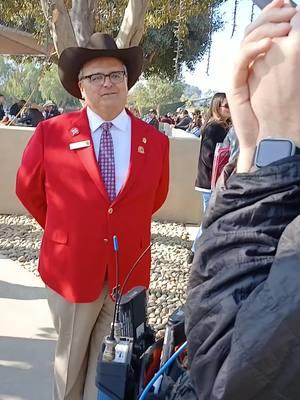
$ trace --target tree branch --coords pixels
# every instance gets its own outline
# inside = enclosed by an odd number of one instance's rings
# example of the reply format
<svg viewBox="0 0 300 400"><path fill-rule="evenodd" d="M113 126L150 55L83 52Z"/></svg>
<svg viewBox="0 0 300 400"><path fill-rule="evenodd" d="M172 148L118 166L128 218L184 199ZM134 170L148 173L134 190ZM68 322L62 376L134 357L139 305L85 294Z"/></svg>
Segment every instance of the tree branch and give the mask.
<svg viewBox="0 0 300 400"><path fill-rule="evenodd" d="M126 8L121 26L116 40L118 48L130 47L135 46L139 44L142 38L144 31L144 26L145 16L149 2L149 0L129 0Z"/></svg>
<svg viewBox="0 0 300 400"><path fill-rule="evenodd" d="M70 13L73 26L78 45L84 47L89 40L91 35L95 32L95 22L96 24L95 18L96 0L72 0L72 9Z"/></svg>
<svg viewBox="0 0 300 400"><path fill-rule="evenodd" d="M48 0L40 0L43 11L48 22L56 52L59 56L63 50L67 47L78 46L72 24L69 13L64 3L64 0L52 0L50 7Z"/></svg>

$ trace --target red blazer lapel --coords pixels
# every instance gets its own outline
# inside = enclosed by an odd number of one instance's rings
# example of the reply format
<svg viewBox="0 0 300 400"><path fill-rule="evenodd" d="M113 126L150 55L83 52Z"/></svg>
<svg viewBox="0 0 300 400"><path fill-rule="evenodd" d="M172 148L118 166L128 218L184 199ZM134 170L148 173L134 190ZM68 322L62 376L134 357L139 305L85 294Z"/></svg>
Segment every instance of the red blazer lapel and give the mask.
<svg viewBox="0 0 300 400"><path fill-rule="evenodd" d="M86 111L85 107L79 114L78 119L74 119L69 127L69 143L76 143L80 142L89 141L89 145L87 146L72 150L77 154L80 160L97 187L103 196L109 201L102 178L99 169L95 155L93 143Z"/></svg>

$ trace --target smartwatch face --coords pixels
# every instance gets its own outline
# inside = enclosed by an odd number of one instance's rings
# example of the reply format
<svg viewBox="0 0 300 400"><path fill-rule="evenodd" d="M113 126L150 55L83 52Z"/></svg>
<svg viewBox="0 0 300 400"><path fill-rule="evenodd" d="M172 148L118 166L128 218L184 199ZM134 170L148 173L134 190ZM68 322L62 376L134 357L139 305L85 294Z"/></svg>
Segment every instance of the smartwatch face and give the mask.
<svg viewBox="0 0 300 400"><path fill-rule="evenodd" d="M260 142L257 150L256 159L256 166L259 168L266 166L274 162L294 154L294 145L292 141L286 140L281 140L265 139Z"/></svg>

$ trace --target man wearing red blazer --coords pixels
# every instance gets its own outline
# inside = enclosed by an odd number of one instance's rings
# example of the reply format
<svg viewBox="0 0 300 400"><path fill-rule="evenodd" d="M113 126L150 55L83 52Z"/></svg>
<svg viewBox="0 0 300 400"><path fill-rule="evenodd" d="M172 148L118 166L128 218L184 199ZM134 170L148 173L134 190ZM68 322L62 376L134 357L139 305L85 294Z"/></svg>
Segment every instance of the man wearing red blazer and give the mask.
<svg viewBox="0 0 300 400"><path fill-rule="evenodd" d="M85 102L85 107L81 111L69 113L41 122L26 147L17 177L17 195L28 210L44 229L39 262L39 272L47 287L49 304L58 336L54 370L55 375L54 400L96 400L95 376L97 356L104 336L108 334L113 312L113 302L110 296L116 284L115 258L112 238L116 234L119 244L119 279L121 286L133 264L150 243L151 216L164 202L168 192L169 170L169 146L167 137L125 110L128 91L138 79L142 69L143 55L140 47L118 49L113 39L107 34L96 33L92 35L86 48L66 48L59 58L59 74L62 84L69 93ZM150 266L150 253L148 251L130 277L125 288L125 292L137 285L149 286Z"/></svg>

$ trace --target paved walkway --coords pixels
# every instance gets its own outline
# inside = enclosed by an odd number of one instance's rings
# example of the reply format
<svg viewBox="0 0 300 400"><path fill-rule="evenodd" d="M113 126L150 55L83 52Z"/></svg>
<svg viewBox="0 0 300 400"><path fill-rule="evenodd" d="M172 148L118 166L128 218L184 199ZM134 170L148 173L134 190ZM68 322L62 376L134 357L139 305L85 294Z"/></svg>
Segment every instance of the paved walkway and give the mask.
<svg viewBox="0 0 300 400"><path fill-rule="evenodd" d="M52 384L52 361L54 356L55 342L56 338L47 304L46 295L42 282L31 273L23 269L14 262L0 255L0 400L51 400Z"/></svg>
<svg viewBox="0 0 300 400"><path fill-rule="evenodd" d="M47 303L45 289L41 280L15 263L0 254L0 400L51 400L53 372L52 371L56 337ZM187 230L191 239L195 237L198 227L188 226Z"/></svg>

